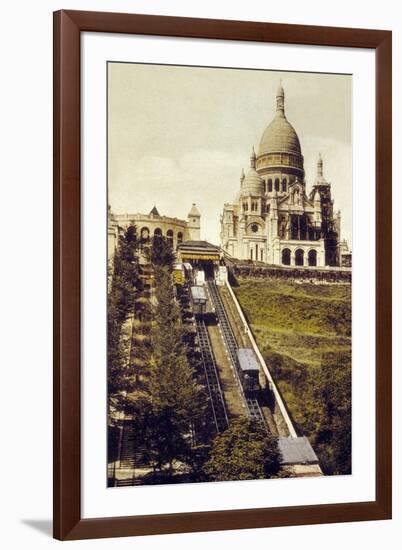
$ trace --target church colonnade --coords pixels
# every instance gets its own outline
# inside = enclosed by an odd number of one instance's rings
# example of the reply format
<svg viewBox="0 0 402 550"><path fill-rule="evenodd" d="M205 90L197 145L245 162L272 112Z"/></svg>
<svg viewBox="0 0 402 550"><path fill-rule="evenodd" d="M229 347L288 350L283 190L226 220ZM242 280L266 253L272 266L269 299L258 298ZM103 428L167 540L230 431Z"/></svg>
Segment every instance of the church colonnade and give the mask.
<svg viewBox="0 0 402 550"><path fill-rule="evenodd" d="M322 261L320 257L319 251L313 248L304 247L296 246L292 247L284 246L281 251L281 264L291 266L307 266L311 267L322 266Z"/></svg>

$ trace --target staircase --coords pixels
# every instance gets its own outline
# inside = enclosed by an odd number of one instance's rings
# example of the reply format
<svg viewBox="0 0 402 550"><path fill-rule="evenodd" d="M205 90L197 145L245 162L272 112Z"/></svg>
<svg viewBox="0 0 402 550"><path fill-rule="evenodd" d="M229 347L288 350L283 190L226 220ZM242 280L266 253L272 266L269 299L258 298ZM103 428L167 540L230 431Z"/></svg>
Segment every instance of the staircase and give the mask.
<svg viewBox="0 0 402 550"><path fill-rule="evenodd" d="M147 463L145 456L145 445L136 445L136 436L132 420L125 420L123 426L123 430L120 453L120 469L134 469L146 467Z"/></svg>
<svg viewBox="0 0 402 550"><path fill-rule="evenodd" d="M140 479L133 478L130 478L126 479L117 479L115 482L115 487L120 487L135 486L142 485L142 483Z"/></svg>

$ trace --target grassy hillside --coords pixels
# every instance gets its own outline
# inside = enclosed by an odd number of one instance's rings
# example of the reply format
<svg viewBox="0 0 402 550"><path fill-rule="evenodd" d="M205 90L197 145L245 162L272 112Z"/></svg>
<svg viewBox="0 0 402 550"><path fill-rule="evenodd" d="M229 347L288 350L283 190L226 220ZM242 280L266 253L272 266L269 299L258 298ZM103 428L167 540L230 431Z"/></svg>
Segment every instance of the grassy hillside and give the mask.
<svg viewBox="0 0 402 550"><path fill-rule="evenodd" d="M351 356L351 285L319 285L311 283L298 283L275 279L259 279L248 277L238 277L239 286L234 290L249 322L261 351L276 380L299 431L309 436L326 474L345 474L350 472Z"/></svg>

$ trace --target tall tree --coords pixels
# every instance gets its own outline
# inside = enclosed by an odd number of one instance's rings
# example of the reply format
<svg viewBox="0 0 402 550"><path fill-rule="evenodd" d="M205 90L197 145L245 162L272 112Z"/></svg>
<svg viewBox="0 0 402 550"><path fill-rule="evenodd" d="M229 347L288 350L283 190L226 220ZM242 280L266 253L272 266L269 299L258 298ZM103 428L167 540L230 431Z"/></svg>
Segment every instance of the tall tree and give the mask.
<svg viewBox="0 0 402 550"><path fill-rule="evenodd" d="M165 267L171 272L175 258L175 254L171 244L165 237L161 236L154 236L152 240L151 245L147 250L147 254L150 261L152 265L156 266Z"/></svg>
<svg viewBox="0 0 402 550"><path fill-rule="evenodd" d="M169 474L173 474L173 465L175 460L186 461L191 453L192 441L191 432L194 425L204 413L206 404L203 388L197 384L193 370L188 363L186 346L183 342L183 328L181 322L179 308L174 295L174 290L169 266L154 265L156 304L154 314L155 323L151 334L152 348L151 370L148 387L152 408L152 418L149 423L149 436L148 443L156 467L161 469L165 463L169 465Z"/></svg>
<svg viewBox="0 0 402 550"><path fill-rule="evenodd" d="M131 323L128 317L133 314L134 304L137 292L141 285L139 277L138 256L138 244L136 236L136 229L134 225L130 225L119 237L119 241L113 259L112 279L108 296L108 317L107 322L108 342L107 351L108 373L108 388L109 406L119 407L119 402L123 391L128 389L129 381L129 373L127 368L129 364L129 357L131 346Z"/></svg>
<svg viewBox="0 0 402 550"><path fill-rule="evenodd" d="M138 250L138 242L136 236L136 229L135 225L130 225L119 237L118 245L113 258L113 271L112 282L109 296L109 300L116 308L117 319L122 323L133 309L136 291L141 285L139 277Z"/></svg>

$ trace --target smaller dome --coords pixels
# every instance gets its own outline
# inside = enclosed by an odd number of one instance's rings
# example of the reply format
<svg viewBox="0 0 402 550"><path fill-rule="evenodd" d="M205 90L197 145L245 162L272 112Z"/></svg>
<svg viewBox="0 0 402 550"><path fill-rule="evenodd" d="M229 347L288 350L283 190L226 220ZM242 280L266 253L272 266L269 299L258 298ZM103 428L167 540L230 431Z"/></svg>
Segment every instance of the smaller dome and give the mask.
<svg viewBox="0 0 402 550"><path fill-rule="evenodd" d="M242 184L241 191L241 195L260 195L264 193L264 181L259 175L254 168L250 168Z"/></svg>

